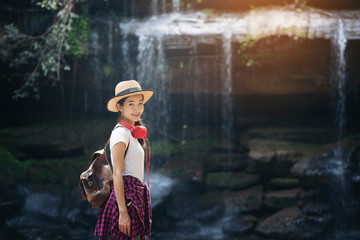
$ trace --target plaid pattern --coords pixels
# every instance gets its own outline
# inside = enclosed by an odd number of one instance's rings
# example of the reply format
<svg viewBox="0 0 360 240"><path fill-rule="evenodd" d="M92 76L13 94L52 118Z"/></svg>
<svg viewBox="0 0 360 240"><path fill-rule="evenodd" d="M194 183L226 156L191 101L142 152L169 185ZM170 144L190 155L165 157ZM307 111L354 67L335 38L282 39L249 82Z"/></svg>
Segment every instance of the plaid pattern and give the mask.
<svg viewBox="0 0 360 240"><path fill-rule="evenodd" d="M140 240L145 240L145 235L150 235L152 219L150 196L148 187L135 177L129 176L123 176L124 184L125 199L127 206L131 201L131 203L128 207L128 211L131 221L131 235L129 238L119 230L118 222L119 214L118 206L116 200L114 188L112 187L111 193L107 203L100 213L95 230L94 236L104 239L108 236L112 236L116 239L121 240L134 240L136 236L140 236Z"/></svg>

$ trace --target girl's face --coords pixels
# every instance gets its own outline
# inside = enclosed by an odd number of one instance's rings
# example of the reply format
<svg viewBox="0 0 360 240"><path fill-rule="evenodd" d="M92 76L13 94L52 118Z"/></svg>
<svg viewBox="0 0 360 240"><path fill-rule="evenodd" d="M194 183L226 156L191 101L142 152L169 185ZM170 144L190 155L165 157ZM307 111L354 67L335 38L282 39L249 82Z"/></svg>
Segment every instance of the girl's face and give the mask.
<svg viewBox="0 0 360 240"><path fill-rule="evenodd" d="M121 119L133 125L134 125L135 122L139 121L142 114L144 110L144 105L143 100L144 98L142 94L137 94L139 95L134 95L129 97L125 100L123 106L118 103L118 107L121 113Z"/></svg>

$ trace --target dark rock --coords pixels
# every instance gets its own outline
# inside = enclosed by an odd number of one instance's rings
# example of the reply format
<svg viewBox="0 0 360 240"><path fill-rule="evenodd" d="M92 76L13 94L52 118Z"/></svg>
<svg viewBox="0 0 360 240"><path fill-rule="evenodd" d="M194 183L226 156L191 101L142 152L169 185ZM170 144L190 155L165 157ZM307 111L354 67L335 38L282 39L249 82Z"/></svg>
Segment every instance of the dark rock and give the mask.
<svg viewBox="0 0 360 240"><path fill-rule="evenodd" d="M0 225L1 225L3 221L17 214L18 212L22 207L25 201L25 192L24 187L10 183L5 181L1 181L0 184L1 193L0 196Z"/></svg>
<svg viewBox="0 0 360 240"><path fill-rule="evenodd" d="M209 209L207 209L199 213L194 215L193 217L196 219L203 221L211 221L217 219L224 211L224 206L222 205L217 205L216 207Z"/></svg>
<svg viewBox="0 0 360 240"><path fill-rule="evenodd" d="M317 219L308 218L296 207L292 208L287 208L280 211L271 216L264 220L259 223L255 230L259 233L267 237L272 237L282 239L306 239L313 238L317 236L322 233L328 221L320 222L322 221L313 221Z"/></svg>
<svg viewBox="0 0 360 240"><path fill-rule="evenodd" d="M210 172L229 171L234 172L239 171L244 169L247 165L248 154L247 153L243 154L227 153L214 153L210 155L209 154L206 160L204 161L204 165L207 171Z"/></svg>
<svg viewBox="0 0 360 240"><path fill-rule="evenodd" d="M171 193L164 202L165 208L164 213L165 215L176 219L180 219L187 218L194 215L201 213L202 208L200 200L201 186L196 184L193 182L187 182L183 181L182 184L175 184L173 188Z"/></svg>
<svg viewBox="0 0 360 240"><path fill-rule="evenodd" d="M255 185L260 179L260 175L241 172L237 173L229 172L219 172L217 173L208 173L206 179L206 189L209 190L219 190L228 189L237 190L246 188Z"/></svg>
<svg viewBox="0 0 360 240"><path fill-rule="evenodd" d="M304 148L304 144L293 142L280 141L276 140L260 139L253 139L249 141L250 151L249 155L251 160L255 162L259 171L275 176L280 177L280 176L287 177L291 176L290 170L293 165L298 159L302 154L300 150Z"/></svg>
<svg viewBox="0 0 360 240"><path fill-rule="evenodd" d="M182 155L172 157L165 163L163 167L167 173L173 177L181 178L200 182L204 181L204 173L202 159L204 156L200 154L196 154L192 155Z"/></svg>
<svg viewBox="0 0 360 240"><path fill-rule="evenodd" d="M257 221L256 217L255 217L251 215L247 215L247 216L238 217L236 216L232 217L225 222L222 227L222 230L226 235L231 236L239 236L244 234L252 230Z"/></svg>
<svg viewBox="0 0 360 240"><path fill-rule="evenodd" d="M299 180L295 178L274 178L270 180L270 185L274 188L286 189L290 188L299 187Z"/></svg>
<svg viewBox="0 0 360 240"><path fill-rule="evenodd" d="M307 187L317 187L324 184L328 184L329 181L344 170L344 167L338 159L336 159L333 152L325 152L321 154L314 157L310 157L304 158L299 161L293 166L292 171L293 175L298 177L302 186Z"/></svg>
<svg viewBox="0 0 360 240"><path fill-rule="evenodd" d="M230 214L236 214L249 211L256 210L261 208L263 204L262 195L263 187L259 185L249 189L241 191L234 192L226 191L221 191L211 192L207 193L203 196L201 201L204 208L211 209L223 204L225 213Z"/></svg>
<svg viewBox="0 0 360 240"><path fill-rule="evenodd" d="M182 221L181 221L176 224L176 230L184 234L192 234L200 231L201 230L201 226L199 222L191 219L186 219Z"/></svg>
<svg viewBox="0 0 360 240"><path fill-rule="evenodd" d="M302 212L309 216L322 216L328 213L329 213L330 209L328 205L323 203L313 202L309 202L300 208Z"/></svg>
<svg viewBox="0 0 360 240"><path fill-rule="evenodd" d="M304 196L304 191L299 188L295 188L297 189L285 190L268 192L264 194L264 202L266 206L279 209L285 208L297 205L297 204Z"/></svg>

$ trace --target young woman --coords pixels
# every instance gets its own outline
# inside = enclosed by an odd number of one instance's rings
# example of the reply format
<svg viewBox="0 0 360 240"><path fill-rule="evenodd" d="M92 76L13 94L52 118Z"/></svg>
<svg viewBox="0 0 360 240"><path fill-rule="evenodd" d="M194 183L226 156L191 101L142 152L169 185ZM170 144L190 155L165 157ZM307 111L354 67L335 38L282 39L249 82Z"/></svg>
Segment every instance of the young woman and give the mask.
<svg viewBox="0 0 360 240"><path fill-rule="evenodd" d="M144 140L145 136L140 136L139 140L134 132L141 129L141 117L144 110L144 105L153 95L153 90L142 90L138 82L133 80L119 82L115 89L115 96L108 100L107 109L112 112L118 112L120 116L120 121L115 127L111 135L110 140L111 161L113 166L113 177L114 185L107 203L100 213L94 234L101 239L140 240L145 239L145 235L150 235L152 213L151 215L150 197L148 187L143 183L144 173Z"/></svg>

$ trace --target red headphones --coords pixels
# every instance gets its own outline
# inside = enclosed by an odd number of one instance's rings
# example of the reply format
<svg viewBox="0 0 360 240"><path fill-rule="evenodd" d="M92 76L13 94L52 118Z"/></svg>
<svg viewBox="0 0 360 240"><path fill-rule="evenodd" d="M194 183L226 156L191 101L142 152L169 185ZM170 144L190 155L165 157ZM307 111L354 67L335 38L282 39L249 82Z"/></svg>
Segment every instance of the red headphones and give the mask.
<svg viewBox="0 0 360 240"><path fill-rule="evenodd" d="M123 120L121 120L120 123L122 125L131 131L131 133L134 138L141 139L145 139L147 134L147 130L146 127L142 126L133 126L125 121Z"/></svg>
<svg viewBox="0 0 360 240"><path fill-rule="evenodd" d="M151 152L149 140L146 138L147 132L147 131L146 127L142 126L133 126L125 121L124 120L120 120L120 124L130 130L133 137L139 139L143 139L145 142L146 163L148 182L148 188L149 186L149 178L150 180L149 170L150 164ZM149 145L149 149L148 147ZM147 150L148 148L148 152Z"/></svg>

